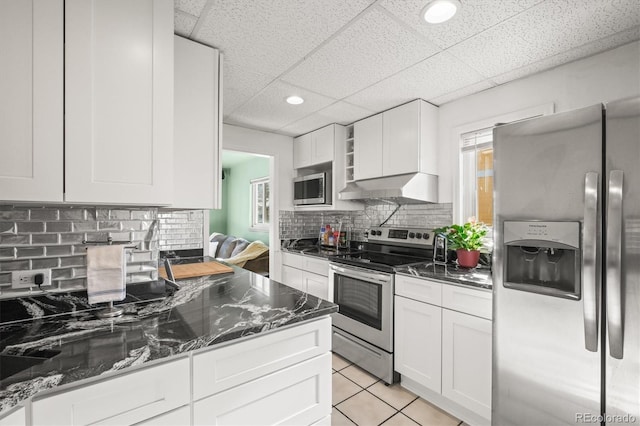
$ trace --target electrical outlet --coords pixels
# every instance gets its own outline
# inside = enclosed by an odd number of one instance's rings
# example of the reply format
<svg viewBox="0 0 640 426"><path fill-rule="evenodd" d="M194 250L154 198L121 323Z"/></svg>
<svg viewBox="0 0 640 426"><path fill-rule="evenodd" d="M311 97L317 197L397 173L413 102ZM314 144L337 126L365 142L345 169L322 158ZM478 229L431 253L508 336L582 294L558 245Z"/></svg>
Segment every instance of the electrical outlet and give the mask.
<svg viewBox="0 0 640 426"><path fill-rule="evenodd" d="M50 286L51 284L51 269L39 269L35 270L18 271L12 272L12 289L16 289L34 287L38 288L38 283L37 285L35 279L37 275L42 274L43 280L39 287Z"/></svg>

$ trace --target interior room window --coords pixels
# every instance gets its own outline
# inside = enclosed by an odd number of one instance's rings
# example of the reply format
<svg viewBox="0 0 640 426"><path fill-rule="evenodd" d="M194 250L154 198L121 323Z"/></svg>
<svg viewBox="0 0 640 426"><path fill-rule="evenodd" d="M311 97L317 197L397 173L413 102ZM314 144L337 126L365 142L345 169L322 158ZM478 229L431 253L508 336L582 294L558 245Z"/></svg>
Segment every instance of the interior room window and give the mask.
<svg viewBox="0 0 640 426"><path fill-rule="evenodd" d="M479 221L492 227L493 221L493 127L466 133L461 135L461 216L465 222L468 217L475 217Z"/></svg>
<svg viewBox="0 0 640 426"><path fill-rule="evenodd" d="M269 221L269 201L270 197L269 182L269 178L267 177L251 180L250 186L251 184L252 228L261 230L268 229Z"/></svg>

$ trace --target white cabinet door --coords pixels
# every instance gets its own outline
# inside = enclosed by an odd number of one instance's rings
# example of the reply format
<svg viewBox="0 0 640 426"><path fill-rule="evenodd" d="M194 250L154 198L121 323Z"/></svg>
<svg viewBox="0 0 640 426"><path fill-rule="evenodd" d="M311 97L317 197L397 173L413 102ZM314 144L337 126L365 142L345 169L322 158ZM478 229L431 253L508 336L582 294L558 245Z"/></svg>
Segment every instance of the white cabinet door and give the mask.
<svg viewBox="0 0 640 426"><path fill-rule="evenodd" d="M26 410L23 406L13 410L10 414L2 415L0 417L0 426L26 426Z"/></svg>
<svg viewBox="0 0 640 426"><path fill-rule="evenodd" d="M185 406L174 410L160 415L147 420L140 423L136 423L136 426L168 426L187 425L191 424L191 411L189 406Z"/></svg>
<svg viewBox="0 0 640 426"><path fill-rule="evenodd" d="M63 0L3 0L0 4L0 49L2 60L0 84L0 201L26 201L59 202L63 201L63 83L64 17Z"/></svg>
<svg viewBox="0 0 640 426"><path fill-rule="evenodd" d="M283 284L301 291L305 291L306 293L306 288L304 284L303 271L289 266L283 265L281 271L282 280Z"/></svg>
<svg viewBox="0 0 640 426"><path fill-rule="evenodd" d="M312 132L312 144L311 165L315 165L334 161L334 125L330 125Z"/></svg>
<svg viewBox="0 0 640 426"><path fill-rule="evenodd" d="M488 420L491 416L492 337L492 326L491 321L457 312L443 309L442 326L442 395L454 401Z"/></svg>
<svg viewBox="0 0 640 426"><path fill-rule="evenodd" d="M295 138L293 142L293 165L294 169L311 166L312 148L312 133L309 133L296 138Z"/></svg>
<svg viewBox="0 0 640 426"><path fill-rule="evenodd" d="M304 286L307 292L312 295L325 300L332 301L332 295L329 294L329 290L328 279L326 276L319 275L305 271L303 271L303 276Z"/></svg>
<svg viewBox="0 0 640 426"><path fill-rule="evenodd" d="M309 272L327 277L329 273L329 264L328 260L323 259L319 258L312 258L307 256L303 256L303 264L301 268L302 269Z"/></svg>
<svg viewBox="0 0 640 426"><path fill-rule="evenodd" d="M173 197L173 89L174 81L173 0L65 0L65 201L83 203L169 205Z"/></svg>
<svg viewBox="0 0 640 426"><path fill-rule="evenodd" d="M328 352L322 355L217 394L194 403L194 425L273 425L277 424L304 425L312 424L331 414L331 356Z"/></svg>
<svg viewBox="0 0 640 426"><path fill-rule="evenodd" d="M97 383L79 387L32 401L32 424L37 425L71 425L106 424L131 424L145 420L190 403L190 362L187 357L179 360L173 361L103 380Z"/></svg>
<svg viewBox="0 0 640 426"><path fill-rule="evenodd" d="M175 35L174 136L174 162L173 171L174 175L172 208L207 209L219 208L216 202L221 189L220 162L220 143L218 139L219 121L219 54L218 50Z"/></svg>
<svg viewBox="0 0 640 426"><path fill-rule="evenodd" d="M384 112L382 128L383 135L382 164L382 174L385 176L407 173L419 171L420 159L420 101L418 100L392 109Z"/></svg>
<svg viewBox="0 0 640 426"><path fill-rule="evenodd" d="M394 326L395 370L401 374L413 380L435 392L441 393L441 308L429 304L395 296L395 322Z"/></svg>
<svg viewBox="0 0 640 426"><path fill-rule="evenodd" d="M363 120L359 121L354 124L354 179L358 180L382 176L382 164L383 136L382 127L383 123L382 114L378 114Z"/></svg>

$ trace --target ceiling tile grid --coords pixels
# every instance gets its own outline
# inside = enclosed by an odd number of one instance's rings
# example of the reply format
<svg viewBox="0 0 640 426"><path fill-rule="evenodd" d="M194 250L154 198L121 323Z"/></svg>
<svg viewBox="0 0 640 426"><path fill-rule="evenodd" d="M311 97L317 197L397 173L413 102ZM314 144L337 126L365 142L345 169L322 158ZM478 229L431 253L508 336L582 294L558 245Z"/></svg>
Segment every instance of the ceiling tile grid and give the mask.
<svg viewBox="0 0 640 426"><path fill-rule="evenodd" d="M457 99L473 94L483 91L496 86L496 83L489 80L485 80L479 82L443 95L429 100L429 102L433 103L434 105L439 106Z"/></svg>
<svg viewBox="0 0 640 426"><path fill-rule="evenodd" d="M336 100L277 80L247 103L235 110L227 119L235 123L245 123L253 127L277 130L290 123L294 122L335 102ZM291 105L285 102L286 97L294 94L300 96L306 101L301 105Z"/></svg>
<svg viewBox="0 0 640 426"><path fill-rule="evenodd" d="M191 34L197 22L198 18L194 16L178 10L174 10L174 32L180 36L188 38Z"/></svg>
<svg viewBox="0 0 640 426"><path fill-rule="evenodd" d="M196 17L200 16L201 13L204 7L208 0L174 0L174 9L178 10Z"/></svg>
<svg viewBox="0 0 640 426"><path fill-rule="evenodd" d="M510 21L519 35L528 43L528 54L536 61L558 54L596 40L604 38L635 25L640 25L640 3L636 0L620 0L616 2L597 0L556 0L546 2L521 14Z"/></svg>
<svg viewBox="0 0 640 426"><path fill-rule="evenodd" d="M345 125L374 114L377 111L373 111L342 101L338 101L302 119L287 125L278 130L279 133L283 133L288 135L295 136L311 131L332 123L336 123Z"/></svg>
<svg viewBox="0 0 640 426"><path fill-rule="evenodd" d="M343 98L375 83L438 52L438 47L411 31L379 9L371 9L363 16L284 76L284 80L339 99Z"/></svg>
<svg viewBox="0 0 640 426"><path fill-rule="evenodd" d="M210 8L193 37L198 41L214 46L222 50L230 62L235 66L269 75L280 75L296 63L370 5L371 0L351 0L347 1L335 0L318 1L310 0L258 0L254 1L222 0L209 0Z"/></svg>
<svg viewBox="0 0 640 426"><path fill-rule="evenodd" d="M230 115L239 107L243 105L267 86L272 81L277 77L275 76L270 76L239 67L229 62L225 57L223 60L223 102L224 116L226 117Z"/></svg>
<svg viewBox="0 0 640 426"><path fill-rule="evenodd" d="M380 5L406 22L406 23L432 41L441 48L445 49L454 45L519 13L544 0L461 0L463 8L449 21L435 25L429 25L422 19L421 12L427 3L423 0L381 0Z"/></svg>
<svg viewBox="0 0 640 426"><path fill-rule="evenodd" d="M380 82L373 85L352 96L348 97L347 100L357 105L363 105L378 111L392 107L417 98L428 100L470 85L485 79L479 73L446 51L437 54Z"/></svg>
<svg viewBox="0 0 640 426"><path fill-rule="evenodd" d="M559 66L575 60L599 53L609 49L629 43L640 39L640 25L607 37L591 42L578 47L544 59L531 64L505 73L491 78L498 84L502 84Z"/></svg>

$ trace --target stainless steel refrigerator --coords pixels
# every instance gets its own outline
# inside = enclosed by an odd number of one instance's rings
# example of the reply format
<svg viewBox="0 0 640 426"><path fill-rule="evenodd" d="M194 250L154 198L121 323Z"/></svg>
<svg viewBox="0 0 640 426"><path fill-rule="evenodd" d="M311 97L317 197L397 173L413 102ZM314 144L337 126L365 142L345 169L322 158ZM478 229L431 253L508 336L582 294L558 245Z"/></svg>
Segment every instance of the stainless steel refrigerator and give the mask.
<svg viewBox="0 0 640 426"><path fill-rule="evenodd" d="M492 421L494 425L622 424L640 424L640 97L542 117L497 127L494 132L494 311Z"/></svg>

